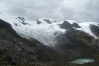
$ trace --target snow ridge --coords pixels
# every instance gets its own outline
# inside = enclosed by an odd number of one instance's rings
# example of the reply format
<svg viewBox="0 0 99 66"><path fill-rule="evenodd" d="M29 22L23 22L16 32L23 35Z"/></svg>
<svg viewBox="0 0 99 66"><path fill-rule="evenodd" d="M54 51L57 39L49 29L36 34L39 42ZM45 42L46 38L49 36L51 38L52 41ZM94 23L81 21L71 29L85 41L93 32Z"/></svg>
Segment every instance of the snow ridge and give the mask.
<svg viewBox="0 0 99 66"><path fill-rule="evenodd" d="M49 46L53 46L57 43L56 39L55 39L58 34L65 33L66 30L60 28L57 22L58 21L56 21L52 19L47 18L39 19L39 21L43 23L39 24L37 24L37 19L36 21L32 21L21 17L14 16L10 16L6 14L0 14L0 19L1 19L11 24L13 28L20 36L31 40L31 38L32 38L36 39L44 44ZM50 21L51 23L50 24L45 21Z"/></svg>
<svg viewBox="0 0 99 66"><path fill-rule="evenodd" d="M57 21L53 19L48 18L44 18L33 21L29 20L25 18L16 16L12 16L5 14L0 13L0 19L1 19L11 24L12 27L21 37L26 38L30 40L32 40L32 38L33 38L48 46L53 46L57 43L56 36L60 34L64 34L66 31L66 29L64 29L60 28L60 24L61 24L65 21ZM90 28L90 24L93 24L97 26L98 24L99 23L91 22L87 22L77 23L76 21L72 20L66 20L71 24L76 23L82 28L75 28L75 29L83 31L86 31L84 32L91 34L89 35L96 37L94 38L98 38L91 32Z"/></svg>

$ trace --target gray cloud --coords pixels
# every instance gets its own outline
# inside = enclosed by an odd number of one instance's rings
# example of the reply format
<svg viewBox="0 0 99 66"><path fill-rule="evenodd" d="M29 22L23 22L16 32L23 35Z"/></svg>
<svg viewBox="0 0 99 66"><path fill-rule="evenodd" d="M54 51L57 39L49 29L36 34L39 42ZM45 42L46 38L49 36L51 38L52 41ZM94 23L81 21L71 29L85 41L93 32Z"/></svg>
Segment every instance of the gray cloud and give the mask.
<svg viewBox="0 0 99 66"><path fill-rule="evenodd" d="M84 0L86 1L78 0L0 0L0 10L1 12L5 12L11 15L25 16L26 17L32 20L35 20L41 18L52 18L58 20L71 20L71 19L83 22L84 21L98 21L99 23L99 5L98 7L99 0Z"/></svg>

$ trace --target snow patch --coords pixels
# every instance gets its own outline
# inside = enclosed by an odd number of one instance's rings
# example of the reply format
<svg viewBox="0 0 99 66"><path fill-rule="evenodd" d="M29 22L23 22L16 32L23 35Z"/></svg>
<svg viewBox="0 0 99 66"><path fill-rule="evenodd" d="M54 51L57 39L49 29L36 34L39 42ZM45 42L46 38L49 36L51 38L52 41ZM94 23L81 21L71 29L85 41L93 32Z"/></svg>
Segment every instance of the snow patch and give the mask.
<svg viewBox="0 0 99 66"><path fill-rule="evenodd" d="M17 16L12 16L5 14L0 13L0 19L1 19L9 23L9 25L10 23L12 27L21 37L26 38L31 40L33 38L48 46L55 46L56 42L57 44L56 36L58 36L60 34L64 34L66 31L66 29L61 29L60 27L61 23L62 25L64 21L57 21L53 19L47 18L37 19L42 23L37 24L37 20L33 21L27 19L22 17L20 18ZM82 28L75 28L75 29L84 31L85 32L90 34L90 35L95 37L96 38L97 38L92 32L90 28L90 24L92 24L98 26L98 23L94 22L87 22L77 23L76 21L72 20L65 20L67 21L71 24L76 23Z"/></svg>
<svg viewBox="0 0 99 66"><path fill-rule="evenodd" d="M68 21L70 24L77 23L75 20L65 20Z"/></svg>
<svg viewBox="0 0 99 66"><path fill-rule="evenodd" d="M78 23L81 28L76 28L77 30L81 30L89 34L95 38L97 38L92 32L90 28L90 26L91 24L99 26L98 25L98 23L94 22L81 22L83 23Z"/></svg>
<svg viewBox="0 0 99 66"><path fill-rule="evenodd" d="M65 33L66 30L60 28L60 25L59 27L58 22L52 19L47 19L47 17L45 21L44 20L46 18L41 19L38 20L42 22L43 23L38 25L37 22L38 21L33 21L26 19L25 19L24 23L27 23L25 24L22 23L23 20L20 20L20 18L16 16L10 16L6 14L0 14L0 19L1 19L11 24L13 28L21 37L29 39L33 38L36 39L42 43L48 46L53 46L57 43L56 38L57 35L60 34ZM47 20L48 20L52 23L50 24L49 25L46 21Z"/></svg>

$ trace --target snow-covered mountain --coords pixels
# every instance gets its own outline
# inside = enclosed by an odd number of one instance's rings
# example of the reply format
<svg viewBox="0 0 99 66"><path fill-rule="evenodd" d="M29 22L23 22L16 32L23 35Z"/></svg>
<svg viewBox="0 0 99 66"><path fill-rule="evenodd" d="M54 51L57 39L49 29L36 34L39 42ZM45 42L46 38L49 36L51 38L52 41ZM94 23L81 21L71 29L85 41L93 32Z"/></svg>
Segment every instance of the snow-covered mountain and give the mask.
<svg viewBox="0 0 99 66"><path fill-rule="evenodd" d="M98 22L77 22L73 20L57 21L53 19L47 18L38 19L34 21L22 17L16 16L12 16L5 14L0 13L0 59L1 57L0 61L2 61L5 63L14 65L12 64L14 64L35 62L41 61L42 62L49 61L47 62L56 61L65 61L70 62L70 60L71 60L82 57L91 57L96 59L94 60L98 60L99 59L98 54L99 56L99 26Z"/></svg>
<svg viewBox="0 0 99 66"><path fill-rule="evenodd" d="M57 44L57 36L65 33L70 29L74 29L78 30L83 31L86 33L87 33L95 38L99 38L98 37L95 32L93 28L91 27L95 27L99 28L99 24L96 22L83 22L77 23L76 21L72 20L61 21L57 21L53 19L47 18L38 19L34 21L30 20L26 18L16 16L12 16L5 14L0 13L0 19L5 21L9 23L9 25L10 23L12 27L21 37L26 38L30 40L32 40L32 38L33 38L48 46L53 46Z"/></svg>

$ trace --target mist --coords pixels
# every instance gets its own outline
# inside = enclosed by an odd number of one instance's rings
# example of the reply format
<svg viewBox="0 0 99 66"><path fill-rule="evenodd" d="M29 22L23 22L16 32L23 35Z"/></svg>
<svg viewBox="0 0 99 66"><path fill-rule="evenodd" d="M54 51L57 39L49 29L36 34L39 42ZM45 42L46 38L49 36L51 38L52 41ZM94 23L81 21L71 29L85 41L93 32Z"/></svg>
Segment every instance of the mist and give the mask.
<svg viewBox="0 0 99 66"><path fill-rule="evenodd" d="M83 0L85 1L79 0L48 0L50 1L46 0L0 0L0 12L6 13L10 15L21 16L25 17L31 20L34 20L42 18L51 18L57 20L75 20L79 22L85 22L92 21L99 22L99 8L98 3L99 5L99 0Z"/></svg>

